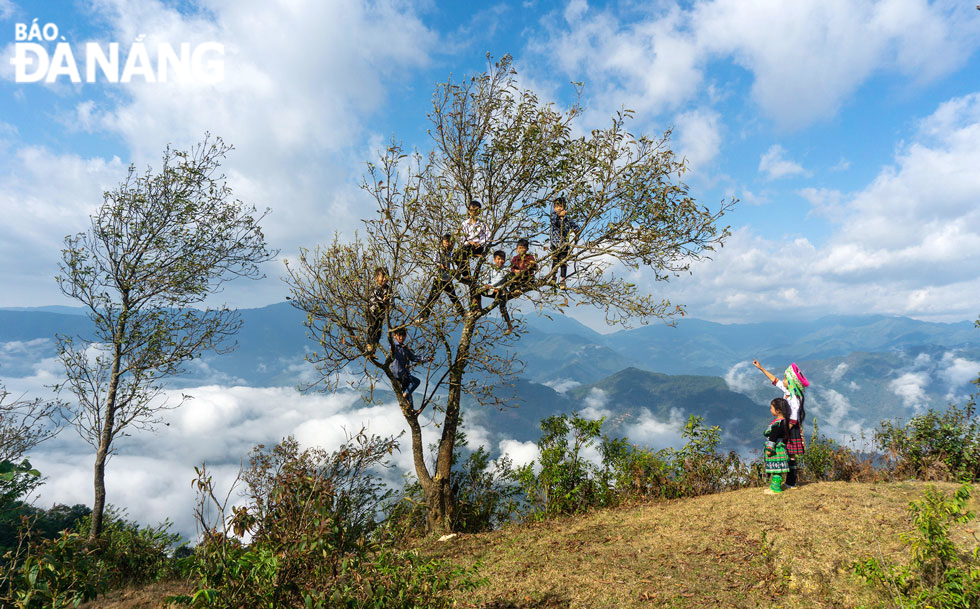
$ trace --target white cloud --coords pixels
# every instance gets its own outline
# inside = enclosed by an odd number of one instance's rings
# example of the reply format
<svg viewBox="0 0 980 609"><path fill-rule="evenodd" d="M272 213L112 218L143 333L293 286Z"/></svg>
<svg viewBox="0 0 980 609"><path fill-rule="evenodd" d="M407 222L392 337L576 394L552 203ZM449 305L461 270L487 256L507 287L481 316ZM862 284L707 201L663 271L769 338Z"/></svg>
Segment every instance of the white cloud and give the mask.
<svg viewBox="0 0 980 609"><path fill-rule="evenodd" d="M580 385L580 382L572 379L561 378L554 380L545 382L544 385L549 387L559 393L563 393Z"/></svg>
<svg viewBox="0 0 980 609"><path fill-rule="evenodd" d="M693 171L697 171L714 160L721 150L722 138L721 116L715 111L708 109L700 109L678 114L675 118L675 152L681 157L686 159Z"/></svg>
<svg viewBox="0 0 980 609"><path fill-rule="evenodd" d="M927 374L923 372L908 372L891 381L888 386L891 391L901 398L905 407L920 410L926 405L927 401L925 393L925 386L929 383L929 378Z"/></svg>
<svg viewBox="0 0 980 609"><path fill-rule="evenodd" d="M836 390L829 389L818 391L818 401L829 408L829 412L825 413L826 420L830 427L834 429L840 428L842 423L846 422L846 418L851 409L851 405L848 399Z"/></svg>
<svg viewBox="0 0 980 609"><path fill-rule="evenodd" d="M763 311L785 317L805 317L854 312L901 315L937 321L954 321L976 318L975 295L980 292L980 280L972 270L980 266L980 177L975 160L980 157L980 92L946 102L918 125L912 138L897 149L893 166L884 167L867 186L853 193L811 190L800 191L818 208L835 209L836 230L820 244L799 225L786 225L783 234L759 236L749 227L738 228L709 264L694 265L694 279L681 278L667 286L666 294L672 301L685 302L693 315L722 321L755 318Z"/></svg>
<svg viewBox="0 0 980 609"><path fill-rule="evenodd" d="M712 60L730 60L752 73L752 97L768 117L783 127L798 128L831 116L865 82L878 72L896 72L919 84L935 79L960 68L978 43L969 25L974 16L969 5L953 0L879 0L875 2L801 0L788 5L760 0L701 0L682 7L674 3L661 3L630 13L630 22L612 9L593 9L578 1L567 6L564 17L567 28L553 27L548 40L531 45L531 52L546 56L574 80L587 79L596 92L590 94L605 111L614 110L622 104L649 115L671 110L694 98L706 77L708 66Z"/></svg>
<svg viewBox="0 0 980 609"><path fill-rule="evenodd" d="M115 85L112 96L85 98L95 84L72 92L74 112L66 120L112 142L122 140L128 148L127 156L140 168L156 163L168 142L182 149L197 143L208 130L236 147L222 167L236 196L247 203L274 210L262 223L270 244L285 251L322 242L336 231L352 231L367 212L367 200L357 185L366 160L361 144L369 139L368 121L427 64L437 37L420 21L413 6L393 0L372 3L344 0L334 2L253 0L209 3L206 11L182 13L168 3L152 0L135 4L121 0L98 0L87 7L109 26L97 42L128 41L143 33L151 51L158 42L199 44L210 40L224 44L224 80L218 84L133 82ZM8 162L0 149L0 165L11 169L0 173L4 186L0 201L11 235L0 247L1 282L25 287L0 303L9 306L61 300L51 278L63 235L86 229L86 217L101 201L101 192L123 180L125 167L118 160L83 159L44 148L24 147ZM248 307L281 301L285 295L280 262L266 268L267 281L231 283L222 297Z"/></svg>
<svg viewBox="0 0 980 609"><path fill-rule="evenodd" d="M758 372L753 370L752 364L748 362L743 361L737 363L730 368L723 377L729 389L734 392L745 393L751 391L759 386L759 376Z"/></svg>
<svg viewBox="0 0 980 609"><path fill-rule="evenodd" d="M539 455L538 446L533 442L522 442L511 439L501 440L498 446L501 456L508 456L512 461L514 467L519 467L535 461Z"/></svg>
<svg viewBox="0 0 980 609"><path fill-rule="evenodd" d="M649 409L643 409L636 423L626 427L626 435L632 443L656 450L669 447L680 448L684 443L682 433L686 420L682 412L672 408L667 421L657 419Z"/></svg>
<svg viewBox="0 0 980 609"><path fill-rule="evenodd" d="M594 420L604 417L609 417L612 413L608 406L609 399L607 393L603 390L599 388L593 388L589 393L584 400L585 408L582 409L580 414L584 418Z"/></svg>
<svg viewBox="0 0 980 609"><path fill-rule="evenodd" d="M108 503L128 508L130 517L144 523L152 523L168 517L175 521L178 530L186 536L194 534L192 515L194 494L190 485L194 466L206 462L209 468L224 476L215 483L218 489L227 489L239 465L257 444L272 445L291 434L304 448L318 446L328 450L335 450L350 433L357 433L363 426L367 433L380 436L398 436L406 427L394 403L366 406L355 393L319 394L302 394L291 388L254 388L211 385L180 390L194 396L183 407L163 413L163 423L155 433L141 432L117 441L116 450L107 467ZM54 502L91 504L91 464L94 458L90 448L74 433L68 431L39 446L29 457L47 479L39 500L46 506ZM409 443L402 437L400 451L391 456L396 469L390 473L391 482L398 484L403 472L414 472ZM434 441L439 431L430 425L423 429L424 444Z"/></svg>
<svg viewBox="0 0 980 609"><path fill-rule="evenodd" d="M954 387L966 385L976 379L980 374L980 362L957 356L951 353L946 353L942 359L940 364L943 368L940 373L944 379Z"/></svg>
<svg viewBox="0 0 980 609"><path fill-rule="evenodd" d="M768 149L768 151L761 156L758 170L765 175L768 180L773 180L796 175L807 175L808 172L799 164L785 158L786 151L782 146L775 144Z"/></svg>
<svg viewBox="0 0 980 609"><path fill-rule="evenodd" d="M0 175L5 187L0 191L0 209L4 214L5 237L0 243L0 283L19 286L17 290L6 291L3 296L3 306L35 305L39 303L65 303L54 281L65 236L85 230L89 224L88 217L102 200L102 193L125 176L125 167L117 156L107 160L98 157L86 158L72 154L57 154L45 148L28 145L8 152L0 145L0 165L6 168Z"/></svg>
<svg viewBox="0 0 980 609"><path fill-rule="evenodd" d="M831 382L837 382L841 380L848 369L849 365L845 362L840 362L831 373L830 378Z"/></svg>
<svg viewBox="0 0 980 609"><path fill-rule="evenodd" d="M13 14L17 11L17 7L12 0L0 0L0 21L4 21L13 16Z"/></svg>

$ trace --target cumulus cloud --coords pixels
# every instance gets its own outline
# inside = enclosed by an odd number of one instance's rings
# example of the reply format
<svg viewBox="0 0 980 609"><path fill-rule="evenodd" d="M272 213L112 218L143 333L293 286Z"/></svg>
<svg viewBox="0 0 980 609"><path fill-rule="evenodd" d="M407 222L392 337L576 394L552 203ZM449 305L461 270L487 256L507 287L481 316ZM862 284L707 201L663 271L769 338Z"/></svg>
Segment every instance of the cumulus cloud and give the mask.
<svg viewBox="0 0 980 609"><path fill-rule="evenodd" d="M848 399L838 391L831 389L819 391L819 401L822 402L821 406L825 406L829 408L829 412L825 413L827 423L833 428L840 428L851 409L851 405Z"/></svg>
<svg viewBox="0 0 980 609"><path fill-rule="evenodd" d="M799 164L785 158L786 150L780 145L777 144L772 146L761 156L758 170L765 175L768 180L773 180L796 175L806 175L807 171Z"/></svg>
<svg viewBox="0 0 980 609"><path fill-rule="evenodd" d="M674 140L675 151L681 157L686 159L690 167L695 171L710 163L720 152L722 141L722 130L721 117L716 111L709 109L700 109L678 114L675 118L675 136Z"/></svg>
<svg viewBox="0 0 980 609"><path fill-rule="evenodd" d="M514 467L519 467L530 463L537 460L539 453L537 445L533 442L522 442L511 439L507 439L499 442L498 448L501 455L509 457L512 461Z"/></svg>
<svg viewBox="0 0 980 609"><path fill-rule="evenodd" d="M966 385L980 376L980 362L961 357L951 353L945 353L940 363L940 376L953 388L958 388Z"/></svg>
<svg viewBox="0 0 980 609"><path fill-rule="evenodd" d="M574 379L562 378L542 383L559 393L563 393L582 384Z"/></svg>
<svg viewBox="0 0 980 609"><path fill-rule="evenodd" d="M584 400L585 407L579 412L583 418L595 420L604 417L609 417L612 413L608 407L609 399L607 393L603 390L599 388L592 388Z"/></svg>
<svg viewBox="0 0 980 609"><path fill-rule="evenodd" d="M837 382L841 380L847 371L849 367L846 362L840 362L831 373L830 378L831 382Z"/></svg>
<svg viewBox="0 0 980 609"><path fill-rule="evenodd" d="M751 369L755 367L747 362L743 361L737 363L730 368L723 377L729 389L736 392L743 393L751 391L759 386L759 374Z"/></svg>
<svg viewBox="0 0 980 609"><path fill-rule="evenodd" d="M242 462L256 444L272 445L291 434L303 446L334 450L350 435L360 431L379 436L399 436L405 427L395 404L365 405L355 393L302 394L291 388L257 388L210 385L168 392L176 402L181 392L194 396L180 408L165 412L157 433L141 432L117 441L116 450L107 467L108 503L128 508L131 517L146 523L172 518L181 533L189 537L194 534L192 515L194 495L190 485L194 466L206 462L209 468L222 474L217 487L226 490ZM47 478L38 500L46 507L54 502L91 504L91 464L94 458L91 448L74 433L67 431L40 446L31 455L32 461ZM389 473L392 483L398 485L403 472L414 472L410 447L403 441L402 449L392 456L394 470ZM425 444L434 441L439 432L430 425L423 430Z"/></svg>
<svg viewBox="0 0 980 609"><path fill-rule="evenodd" d="M921 410L926 402L925 388L929 382L929 378L927 374L923 372L908 372L903 374L889 383L889 389L902 399L904 405L908 408L912 408L916 410Z"/></svg>
<svg viewBox="0 0 980 609"><path fill-rule="evenodd" d="M611 9L592 8L582 1L566 6L563 27L552 27L549 39L531 45L530 50L550 59L557 68L579 80L584 72L598 91L591 97L608 110L623 105L651 115L682 106L700 92L711 60L729 60L752 74L752 98L769 118L784 127L797 128L830 116L867 80L879 72L898 73L918 83L934 80L959 68L978 44L969 27L971 7L954 1L892 0L829 3L812 0L795 2L790 6L758 0L703 0L686 5L659 3L624 18Z"/></svg>
<svg viewBox="0 0 980 609"><path fill-rule="evenodd" d="M370 206L357 184L367 159L361 146L372 137L368 123L397 90L429 63L436 37L419 19L412 5L391 1L364 3L353 0L209 3L207 11L187 12L157 0L135 4L119 0L99 0L86 5L93 19L107 26L95 42L130 41L142 33L152 55L160 42L193 44L214 41L224 45L224 80L214 84L186 82L112 84L112 95L102 95L104 86L92 83L66 92L66 104L75 109L64 121L111 142L125 142L118 155L132 160L140 169L157 164L168 142L182 149L197 143L208 130L236 147L222 167L237 198L262 209L274 210L262 223L271 245L292 253L298 244L310 246L328 239L335 231L353 231ZM47 147L16 147L5 156L0 146L0 178L5 184L0 199L9 235L0 246L0 281L25 287L16 294L5 294L3 306L61 301L52 279L63 235L85 230L87 217L101 202L101 193L125 178L125 165L117 158L82 158ZM259 306L284 299L280 265L269 264L266 281L229 283L224 296L242 306Z"/></svg>
<svg viewBox="0 0 980 609"><path fill-rule="evenodd" d="M783 316L811 316L855 312L901 315L937 321L955 321L974 318L975 295L980 292L980 281L971 270L980 266L980 176L975 166L980 154L980 92L945 102L915 128L913 136L896 151L893 165L884 167L868 185L850 194L808 191L809 195L841 210L834 215L843 220L823 243L816 243L797 226L787 225L785 234L760 236L750 227L738 228L709 264L694 266L695 279L674 281L666 287L666 295L717 321L753 319L762 311Z"/></svg>
<svg viewBox="0 0 980 609"><path fill-rule="evenodd" d="M666 421L657 419L649 409L643 409L635 423L627 426L626 435L632 442L656 450L669 447L680 448L684 443L682 433L686 420L683 413L677 409L672 409Z"/></svg>

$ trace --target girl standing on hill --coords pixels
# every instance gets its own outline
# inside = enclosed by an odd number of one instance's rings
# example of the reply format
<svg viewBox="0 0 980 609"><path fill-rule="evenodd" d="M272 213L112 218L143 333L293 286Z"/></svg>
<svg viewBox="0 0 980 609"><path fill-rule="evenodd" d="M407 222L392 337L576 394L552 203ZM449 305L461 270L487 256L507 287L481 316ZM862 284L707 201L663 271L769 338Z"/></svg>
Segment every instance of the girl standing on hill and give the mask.
<svg viewBox="0 0 980 609"><path fill-rule="evenodd" d="M764 432L766 439L764 456L765 472L771 476L770 485L764 492L768 494L782 493L783 474L790 473L789 460L787 450L789 403L783 398L774 398L770 404L770 410L774 418Z"/></svg>
<svg viewBox="0 0 980 609"><path fill-rule="evenodd" d="M810 384L794 362L785 370L784 379L778 379L761 365L757 359L752 364L763 372L772 383L784 393L783 397L789 405L787 450L789 458L789 470L786 481L787 488L792 489L797 488L798 469L802 462L805 446L802 427L805 417L804 403L805 399L804 390Z"/></svg>

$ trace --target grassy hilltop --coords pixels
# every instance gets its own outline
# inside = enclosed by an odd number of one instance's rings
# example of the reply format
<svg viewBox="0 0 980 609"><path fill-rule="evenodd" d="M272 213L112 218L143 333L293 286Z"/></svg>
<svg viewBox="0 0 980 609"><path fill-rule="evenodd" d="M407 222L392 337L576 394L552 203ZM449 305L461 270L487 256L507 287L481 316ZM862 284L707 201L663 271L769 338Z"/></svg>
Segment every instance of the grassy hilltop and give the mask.
<svg viewBox="0 0 980 609"><path fill-rule="evenodd" d="M850 562L872 556L889 562L906 563L908 554L898 535L910 530L909 502L920 499L929 482L869 483L826 482L810 484L773 498L756 488L663 502L651 502L511 527L490 533L458 536L443 542L428 540L418 548L422 554L448 559L459 567L480 563L479 572L487 584L457 596L457 606L493 609L517 608L736 607L826 607L893 606L880 593L851 573ZM81 606L86 609L128 609L164 607L161 596L182 590L179 582L136 590L122 590ZM976 521L954 527L953 537L960 547L976 547ZM958 485L938 482L939 488L950 495Z"/></svg>

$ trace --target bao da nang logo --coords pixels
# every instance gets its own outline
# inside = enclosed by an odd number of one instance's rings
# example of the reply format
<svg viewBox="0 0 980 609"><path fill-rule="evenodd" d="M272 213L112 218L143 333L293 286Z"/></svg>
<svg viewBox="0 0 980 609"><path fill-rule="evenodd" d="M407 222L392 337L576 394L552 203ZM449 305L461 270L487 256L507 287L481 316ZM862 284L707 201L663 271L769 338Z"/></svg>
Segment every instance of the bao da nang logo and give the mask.
<svg viewBox="0 0 980 609"><path fill-rule="evenodd" d="M206 42L195 45L181 43L176 46L166 42L157 43L153 59L142 34L122 54L119 42L111 42L106 47L94 42L84 44L83 53L75 55L83 49L75 48L60 35L56 23L47 23L40 26L35 18L31 24L15 23L14 55L9 61L15 68L15 82L40 82L53 83L62 78L74 83L93 83L100 79L111 83L148 82L195 82L211 84L224 80L224 45L216 42ZM53 51L49 53L51 43L55 43Z"/></svg>

